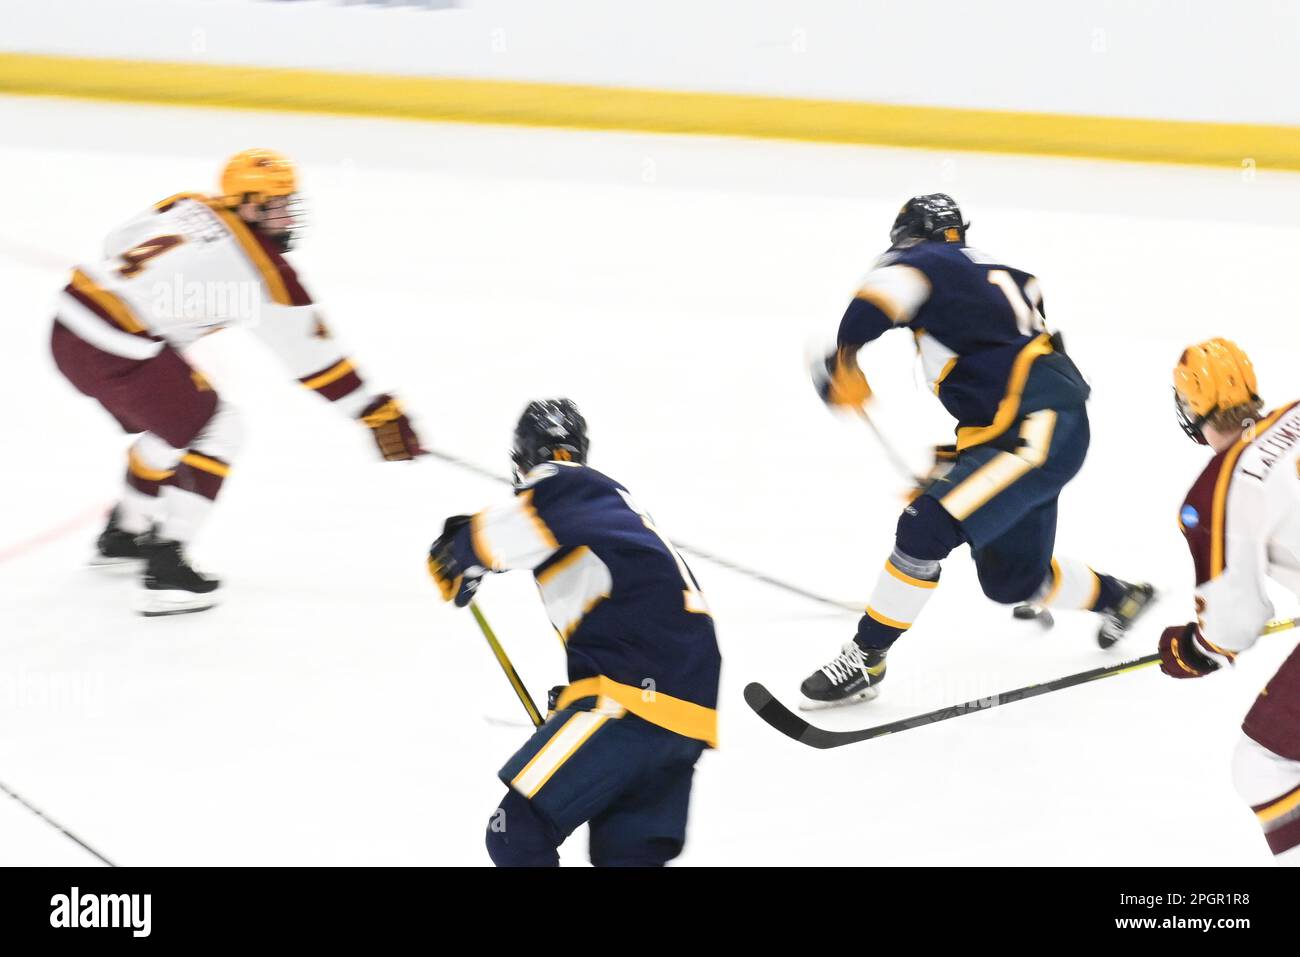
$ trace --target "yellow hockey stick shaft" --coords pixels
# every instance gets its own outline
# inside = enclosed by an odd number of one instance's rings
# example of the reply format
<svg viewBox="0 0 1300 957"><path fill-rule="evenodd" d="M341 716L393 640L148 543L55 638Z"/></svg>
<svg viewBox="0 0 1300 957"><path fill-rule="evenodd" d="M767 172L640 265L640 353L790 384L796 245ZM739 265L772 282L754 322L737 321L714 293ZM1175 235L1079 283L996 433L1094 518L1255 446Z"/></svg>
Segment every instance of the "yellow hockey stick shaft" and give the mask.
<svg viewBox="0 0 1300 957"><path fill-rule="evenodd" d="M540 727L544 719L534 702L501 644L498 640L476 602L471 602L468 607L481 630L488 644L527 713L534 727Z"/></svg>

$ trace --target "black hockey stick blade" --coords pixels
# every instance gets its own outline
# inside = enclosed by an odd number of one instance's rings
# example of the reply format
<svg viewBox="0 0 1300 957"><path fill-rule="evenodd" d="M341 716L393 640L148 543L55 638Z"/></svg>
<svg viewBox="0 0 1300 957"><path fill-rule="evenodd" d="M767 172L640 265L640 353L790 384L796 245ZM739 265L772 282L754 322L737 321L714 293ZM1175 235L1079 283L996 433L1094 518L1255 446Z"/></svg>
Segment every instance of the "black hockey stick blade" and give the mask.
<svg viewBox="0 0 1300 957"><path fill-rule="evenodd" d="M1147 667L1160 662L1160 655L1155 653L1132 660L1098 668L1037 684L939 709L923 714L855 731L833 731L814 726L784 706L759 682L750 683L744 690L745 701L765 722L788 737L814 748L827 749L867 740L973 713ZM1300 617L1270 621L1262 630L1261 635L1277 634L1300 626Z"/></svg>
<svg viewBox="0 0 1300 957"><path fill-rule="evenodd" d="M788 737L814 748L827 749L868 740L981 711L1107 677L1146 667L1159 662L1159 653L1088 671L939 709L919 715L863 729L850 731L834 731L814 726L793 712L780 702L760 683L751 683L743 690L746 703L767 723Z"/></svg>

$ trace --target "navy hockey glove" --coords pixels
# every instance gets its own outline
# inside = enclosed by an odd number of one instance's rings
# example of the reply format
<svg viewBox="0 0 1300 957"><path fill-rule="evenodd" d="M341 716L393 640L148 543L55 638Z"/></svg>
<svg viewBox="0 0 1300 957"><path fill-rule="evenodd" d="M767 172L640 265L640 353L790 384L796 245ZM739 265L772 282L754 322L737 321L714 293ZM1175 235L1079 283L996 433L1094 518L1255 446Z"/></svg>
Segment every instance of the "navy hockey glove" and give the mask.
<svg viewBox="0 0 1300 957"><path fill-rule="evenodd" d="M1186 625L1167 627L1162 634L1159 643L1159 651L1161 658L1161 671L1174 678L1196 678L1205 676L1219 670L1220 665L1201 649L1197 624L1190 623Z"/></svg>
<svg viewBox="0 0 1300 957"><path fill-rule="evenodd" d="M446 519L442 533L431 546L428 559L428 568L444 600L453 602L458 607L465 607L473 598L487 569L477 565L464 569L454 555L453 542L457 534L471 522L471 516L457 515Z"/></svg>
<svg viewBox="0 0 1300 957"><path fill-rule="evenodd" d="M846 409L860 408L870 399L872 392L864 374L859 367L853 349L839 349L825 357L814 360L810 370L814 387L821 398L829 407Z"/></svg>

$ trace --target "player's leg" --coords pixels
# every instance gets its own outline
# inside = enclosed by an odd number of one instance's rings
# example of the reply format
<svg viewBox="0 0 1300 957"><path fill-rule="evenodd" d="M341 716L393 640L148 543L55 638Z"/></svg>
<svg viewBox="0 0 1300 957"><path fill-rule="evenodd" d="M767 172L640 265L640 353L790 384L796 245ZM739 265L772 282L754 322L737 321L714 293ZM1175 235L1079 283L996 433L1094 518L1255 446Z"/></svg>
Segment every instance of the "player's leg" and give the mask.
<svg viewBox="0 0 1300 957"><path fill-rule="evenodd" d="M508 790L489 820L486 835L486 846L492 862L498 867L555 867L559 865L558 847L565 837L556 835L552 826L538 814L530 801L514 790Z"/></svg>
<svg viewBox="0 0 1300 957"><path fill-rule="evenodd" d="M1233 774L1238 791L1255 813L1277 862L1281 864L1300 865L1300 649L1295 649L1289 656L1256 699L1243 722L1243 733L1234 755Z"/></svg>
<svg viewBox="0 0 1300 957"><path fill-rule="evenodd" d="M1014 605L1028 601L1043 608L1091 610L1105 617L1098 640L1105 648L1114 643L1148 606L1155 592L1147 583L1134 584L1094 570L1077 559L1055 554L1058 496L1081 468L1090 442L1089 422L1084 406L1069 409L1036 411L1027 416L1020 430L1020 446L1013 453L1002 452L985 467L967 474L942 494L941 505L958 519L971 545L983 591L992 601ZM995 481L1001 473L1013 478L1005 486Z"/></svg>
<svg viewBox="0 0 1300 957"><path fill-rule="evenodd" d="M1232 769L1234 783L1239 794L1255 814L1277 863L1300 867L1300 760L1292 760L1276 753L1243 734L1239 740L1233 756Z"/></svg>
<svg viewBox="0 0 1300 957"><path fill-rule="evenodd" d="M594 703L594 698L553 713L498 773L514 797L501 803L490 822L485 836L489 854L499 866L558 864L557 848L576 828L606 808L639 772L638 754L626 747L620 728L624 720L620 708L601 711L577 709ZM498 812L504 814L504 827L494 827ZM512 821L521 825L512 831Z"/></svg>
<svg viewBox="0 0 1300 957"><path fill-rule="evenodd" d="M1102 613L1118 604L1132 586L1120 579L1098 572L1077 559L1054 554L1058 507L1056 498L1037 505L995 540L972 551L982 589L988 598L1003 605L1029 602L1042 607L1083 610Z"/></svg>
<svg viewBox="0 0 1300 957"><path fill-rule="evenodd" d="M94 386L93 395L122 422L130 422L145 433L131 449L125 490L117 512L117 521L131 523L123 530L153 533L137 540L146 565L136 610L150 616L203 610L213 605L219 582L201 575L190 566L184 551L210 512L243 435L236 410L220 400L205 379L174 350L166 346L155 355Z"/></svg>
<svg viewBox="0 0 1300 957"><path fill-rule="evenodd" d="M118 502L111 511L107 524L97 542L97 554L91 564L105 568L121 568L139 572L146 557L141 544L143 538L153 533L161 516L161 489L172 478L182 453L152 433L145 432L137 438L129 450L124 485Z"/></svg>
<svg viewBox="0 0 1300 957"><path fill-rule="evenodd" d="M599 867L660 867L677 857L684 846L691 788L695 764L705 747L702 743L641 722L640 733L661 739L654 745L660 756L649 764L642 780L590 821L590 858L593 865Z"/></svg>

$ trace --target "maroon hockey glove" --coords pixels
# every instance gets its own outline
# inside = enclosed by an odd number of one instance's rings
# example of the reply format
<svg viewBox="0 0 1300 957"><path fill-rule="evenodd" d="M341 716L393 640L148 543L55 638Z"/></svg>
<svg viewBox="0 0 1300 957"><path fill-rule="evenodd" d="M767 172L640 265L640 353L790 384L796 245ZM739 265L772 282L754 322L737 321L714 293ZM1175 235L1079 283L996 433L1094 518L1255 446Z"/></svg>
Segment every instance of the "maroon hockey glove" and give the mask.
<svg viewBox="0 0 1300 957"><path fill-rule="evenodd" d="M424 453L414 429L396 399L386 393L375 398L362 412L359 418L372 432L380 452L386 461L406 461Z"/></svg>
<svg viewBox="0 0 1300 957"><path fill-rule="evenodd" d="M1220 665L1202 652L1198 645L1197 625L1190 623L1186 625L1167 627L1162 634L1159 643L1159 651L1161 658L1161 671L1174 678L1196 678L1205 676L1219 669Z"/></svg>

